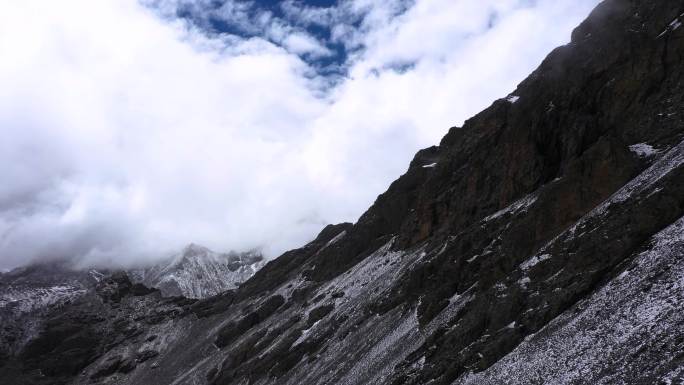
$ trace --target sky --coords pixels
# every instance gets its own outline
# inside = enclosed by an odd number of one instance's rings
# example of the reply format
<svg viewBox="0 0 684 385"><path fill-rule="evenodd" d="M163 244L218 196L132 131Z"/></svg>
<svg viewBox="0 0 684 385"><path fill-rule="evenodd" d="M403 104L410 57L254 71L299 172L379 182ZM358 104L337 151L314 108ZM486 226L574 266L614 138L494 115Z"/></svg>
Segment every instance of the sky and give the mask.
<svg viewBox="0 0 684 385"><path fill-rule="evenodd" d="M168 0L0 0L0 236L0 268L6 269L41 260L68 258L83 266L131 266L163 258L193 241L218 251L262 249L269 258L308 242L328 223L354 222L406 168L417 150L437 144L446 131L515 90L516 85L535 69L552 48L569 42L571 30L586 17L599 0L310 0L306 1Z"/></svg>

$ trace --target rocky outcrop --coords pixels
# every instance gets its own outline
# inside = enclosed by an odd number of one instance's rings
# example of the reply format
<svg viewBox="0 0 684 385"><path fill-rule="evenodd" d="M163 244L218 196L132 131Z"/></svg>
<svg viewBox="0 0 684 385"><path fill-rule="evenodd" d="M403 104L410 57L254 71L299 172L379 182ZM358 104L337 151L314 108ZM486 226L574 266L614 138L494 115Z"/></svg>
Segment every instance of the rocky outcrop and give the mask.
<svg viewBox="0 0 684 385"><path fill-rule="evenodd" d="M168 332L175 327L180 328L191 312L194 301L180 297L172 298L163 298L158 290L149 289L139 284L132 283L125 273L116 273L102 278L82 295L38 314L34 313L27 320L36 324L36 332L18 352L6 352L0 364L0 377L12 384L67 384L77 378L84 383L91 383L131 372L141 367L149 369L155 365L151 361L173 338Z"/></svg>
<svg viewBox="0 0 684 385"><path fill-rule="evenodd" d="M684 319L678 310L684 302L684 67L684 5L671 1L605 0L573 33L572 42L553 51L535 72L512 93L457 128L451 128L439 145L419 152L408 169L356 223L326 227L315 240L270 262L237 289L197 301L162 299L158 292L135 297L132 288L97 297L96 313L133 319L141 333L96 333L121 342L88 343L98 348L70 374L51 372L50 367L40 368L42 375L74 383L163 384L552 384L679 383L684 376ZM30 345L3 367L15 369L3 378L30 378L38 362L50 363L74 337L47 324L34 349ZM86 331L102 322L112 329L117 324L80 317L83 341L94 336ZM75 318L85 304L63 304L62 313ZM130 369L140 353L149 349L151 358Z"/></svg>
<svg viewBox="0 0 684 385"><path fill-rule="evenodd" d="M0 274L0 361L5 357L18 353L40 330L41 319L54 310L86 294L89 290L93 290L95 286L102 277L101 273L94 271L80 271L69 269L62 262L42 265L37 265L16 269L10 272Z"/></svg>

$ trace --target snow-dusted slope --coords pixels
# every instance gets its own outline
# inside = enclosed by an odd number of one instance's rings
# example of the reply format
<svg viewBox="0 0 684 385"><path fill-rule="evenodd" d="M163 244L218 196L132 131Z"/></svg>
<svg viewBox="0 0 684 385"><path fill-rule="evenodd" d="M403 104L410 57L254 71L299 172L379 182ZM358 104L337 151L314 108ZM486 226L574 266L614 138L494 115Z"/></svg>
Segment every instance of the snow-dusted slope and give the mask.
<svg viewBox="0 0 684 385"><path fill-rule="evenodd" d="M0 312L7 314L11 313L17 316L35 311L54 305L58 305L71 300L85 293L88 288L94 286L103 275L95 270L87 271L79 271L68 269L64 265L57 263L53 264L39 265L21 268L0 274Z"/></svg>
<svg viewBox="0 0 684 385"><path fill-rule="evenodd" d="M85 293L85 288L79 285L69 284L57 284L53 286L41 287L12 287L0 293L0 308L21 314L28 313L51 305L65 302Z"/></svg>
<svg viewBox="0 0 684 385"><path fill-rule="evenodd" d="M540 331L527 337L516 349L487 370L461 378L453 385L502 384L525 384L544 383L561 385L582 383L603 384L635 383L644 384L680 384L684 382L684 338L681 333L684 317L681 307L684 302L684 217L652 238L650 245L604 287L560 316Z"/></svg>
<svg viewBox="0 0 684 385"><path fill-rule="evenodd" d="M165 296L184 296L190 298L205 298L234 288L254 275L266 262L258 252L235 253L217 253L199 245L191 244L168 260L151 267L130 271L129 274L134 281L140 282L147 286L160 289Z"/></svg>
<svg viewBox="0 0 684 385"><path fill-rule="evenodd" d="M8 351L12 352L22 348L28 341L36 336L45 315L81 297L96 285L102 275L94 271L85 272L71 270L58 263L54 264L34 266L17 269L0 274L0 340L0 351Z"/></svg>

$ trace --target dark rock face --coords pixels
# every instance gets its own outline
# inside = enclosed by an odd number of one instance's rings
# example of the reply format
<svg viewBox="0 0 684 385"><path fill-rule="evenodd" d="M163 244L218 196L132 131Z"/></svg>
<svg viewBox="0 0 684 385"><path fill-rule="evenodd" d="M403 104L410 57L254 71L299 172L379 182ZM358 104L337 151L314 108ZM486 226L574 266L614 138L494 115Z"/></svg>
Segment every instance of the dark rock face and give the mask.
<svg viewBox="0 0 684 385"><path fill-rule="evenodd" d="M102 277L100 273L93 271L87 272L70 270L62 263L55 263L47 265L39 265L22 268L0 275L0 361L12 355L18 354L21 350L35 335L38 331L38 326L34 320L46 317L51 311L80 297L94 288Z"/></svg>
<svg viewBox="0 0 684 385"><path fill-rule="evenodd" d="M0 376L19 383L216 384L613 384L680 383L684 375L684 231L684 27L684 3L672 1L605 0L574 32L571 43L553 51L535 72L510 95L448 133L439 145L419 152L408 169L355 224L328 225L315 240L270 262L237 289L197 301L178 298L163 299L157 292L146 294L121 276L111 276L88 295L46 315L38 336L16 351L5 353Z"/></svg>
<svg viewBox="0 0 684 385"><path fill-rule="evenodd" d="M68 384L75 378L82 378L83 383L95 383L117 373L124 374L131 373L141 364L157 355L156 349L167 342L156 340L160 332L179 322L192 312L191 307L195 301L182 298L162 298L159 291L132 283L125 273L118 272L107 276L98 276L99 281L68 300L45 307L39 311L25 313L21 318L9 320L5 327L15 328L22 322L32 324L33 335L28 336L26 344L15 338L3 346L4 359L0 368L0 377L10 379L12 384ZM58 269L52 269L58 276ZM168 334L163 338L168 340Z"/></svg>

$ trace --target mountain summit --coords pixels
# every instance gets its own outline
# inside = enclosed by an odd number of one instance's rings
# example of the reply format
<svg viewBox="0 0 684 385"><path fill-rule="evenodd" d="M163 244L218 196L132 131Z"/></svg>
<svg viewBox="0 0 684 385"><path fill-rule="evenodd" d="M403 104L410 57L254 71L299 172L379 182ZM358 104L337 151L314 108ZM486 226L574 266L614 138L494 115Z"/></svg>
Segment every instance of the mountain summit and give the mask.
<svg viewBox="0 0 684 385"><path fill-rule="evenodd" d="M205 247L194 244L190 244L179 253L151 267L130 271L129 274L134 281L142 283L147 286L157 288L166 296L182 296L190 298L205 298L235 288L249 278L265 264L265 260L259 252L253 251L241 253L232 252L228 253L216 253Z"/></svg>

